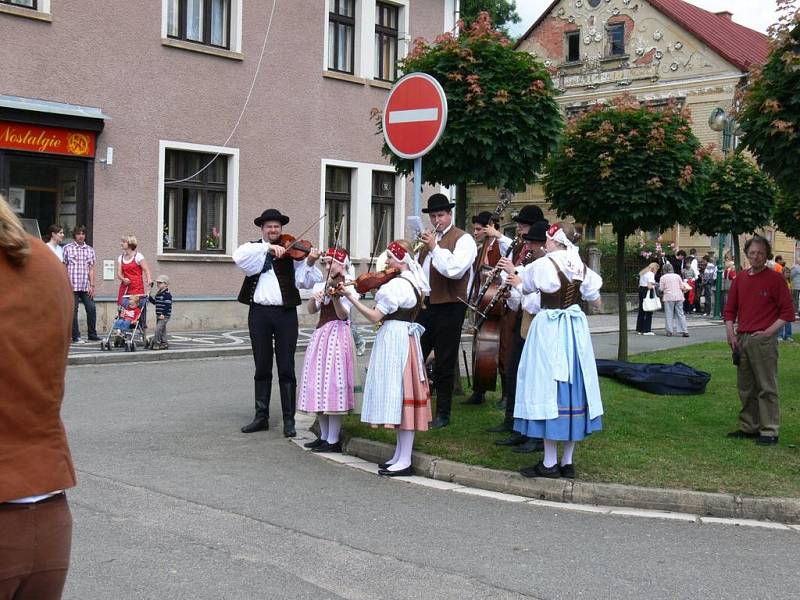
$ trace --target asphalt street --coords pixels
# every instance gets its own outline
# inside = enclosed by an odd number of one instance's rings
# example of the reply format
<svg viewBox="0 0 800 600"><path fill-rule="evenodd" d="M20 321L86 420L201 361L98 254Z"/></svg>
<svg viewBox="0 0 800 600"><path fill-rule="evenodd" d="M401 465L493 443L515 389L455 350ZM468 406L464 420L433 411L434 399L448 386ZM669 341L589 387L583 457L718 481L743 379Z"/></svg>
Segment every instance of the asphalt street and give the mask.
<svg viewBox="0 0 800 600"><path fill-rule="evenodd" d="M70 367L63 413L80 482L69 496L75 520L72 562L64 598L80 599L399 598L796 598L800 583L797 562L800 540L798 532L580 513L447 492L386 479L311 455L283 438L277 428L279 401L273 394L273 430L245 436L237 431L252 415L252 360L234 358ZM675 343L676 338L634 338L633 345Z"/></svg>

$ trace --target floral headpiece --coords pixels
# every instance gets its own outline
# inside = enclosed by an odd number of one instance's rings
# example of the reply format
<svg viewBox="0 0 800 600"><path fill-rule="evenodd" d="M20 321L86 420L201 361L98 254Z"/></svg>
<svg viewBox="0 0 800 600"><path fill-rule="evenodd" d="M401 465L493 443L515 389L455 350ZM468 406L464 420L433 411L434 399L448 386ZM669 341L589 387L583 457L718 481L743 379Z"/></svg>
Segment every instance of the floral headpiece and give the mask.
<svg viewBox="0 0 800 600"><path fill-rule="evenodd" d="M387 247L387 249L395 259L401 262L405 260L407 253L406 249L401 245L395 241L392 241Z"/></svg>
<svg viewBox="0 0 800 600"><path fill-rule="evenodd" d="M342 265L346 264L348 258L348 254L344 249L340 248L328 248L324 255L325 258L328 258Z"/></svg>

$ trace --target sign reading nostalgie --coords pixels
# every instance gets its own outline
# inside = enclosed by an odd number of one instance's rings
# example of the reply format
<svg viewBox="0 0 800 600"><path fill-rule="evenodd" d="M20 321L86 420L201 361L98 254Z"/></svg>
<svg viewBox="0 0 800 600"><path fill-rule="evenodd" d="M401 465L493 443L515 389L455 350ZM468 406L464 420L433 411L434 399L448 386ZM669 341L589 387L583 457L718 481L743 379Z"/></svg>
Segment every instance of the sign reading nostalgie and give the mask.
<svg viewBox="0 0 800 600"><path fill-rule="evenodd" d="M45 127L29 124L0 121L0 148L42 153L56 154L79 157L95 157L95 132L73 130L56 127Z"/></svg>

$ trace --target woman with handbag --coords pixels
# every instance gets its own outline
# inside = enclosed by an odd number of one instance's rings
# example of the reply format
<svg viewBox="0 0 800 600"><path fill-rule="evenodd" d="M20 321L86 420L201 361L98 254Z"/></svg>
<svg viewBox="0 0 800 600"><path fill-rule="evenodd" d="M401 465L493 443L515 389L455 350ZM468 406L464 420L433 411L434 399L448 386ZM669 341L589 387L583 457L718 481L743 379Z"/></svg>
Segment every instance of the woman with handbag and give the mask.
<svg viewBox="0 0 800 600"><path fill-rule="evenodd" d="M666 325L666 335L671 336L676 333L680 333L684 337L689 337L685 316L683 309L684 295L684 291L688 286L679 275L674 272L674 267L670 264L663 265L663 273L659 282L659 288L663 296Z"/></svg>
<svg viewBox="0 0 800 600"><path fill-rule="evenodd" d="M659 269L659 265L653 262L639 272L639 303L636 330L638 335L646 335L651 336L655 334L651 331L652 321L652 310L649 311L645 309L643 304L648 295L655 294L655 274Z"/></svg>

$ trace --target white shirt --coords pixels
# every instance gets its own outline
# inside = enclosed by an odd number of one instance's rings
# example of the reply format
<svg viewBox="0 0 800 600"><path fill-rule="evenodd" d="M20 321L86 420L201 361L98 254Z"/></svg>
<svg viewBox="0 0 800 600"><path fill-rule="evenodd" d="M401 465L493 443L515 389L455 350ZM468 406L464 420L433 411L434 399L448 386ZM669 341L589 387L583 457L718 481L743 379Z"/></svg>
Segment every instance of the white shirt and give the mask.
<svg viewBox="0 0 800 600"><path fill-rule="evenodd" d="M639 287L648 287L655 284L655 275L652 271L648 270L642 275L640 275L639 282Z"/></svg>
<svg viewBox="0 0 800 600"><path fill-rule="evenodd" d="M402 308L413 308L417 303L417 297L414 291L416 288L413 275L408 271L404 271L401 275L389 281L379 288L375 295L375 308L385 315L391 314ZM413 285L401 280L405 279Z"/></svg>
<svg viewBox="0 0 800 600"><path fill-rule="evenodd" d="M517 269L522 281L523 293L528 293L538 291L546 293L553 293L560 289L561 285L557 269L550 258L554 260L568 280L572 281L572 277L565 267L566 251L558 250L548 254L523 267ZM602 280L601 276L587 267L585 271L585 276L580 288L581 295L586 300L591 302L600 298L600 290L602 286Z"/></svg>
<svg viewBox="0 0 800 600"><path fill-rule="evenodd" d="M522 284L511 288L510 295L506 301L508 308L513 311L518 311L520 307L524 310L532 315L537 314L541 309L541 296L539 291L524 294Z"/></svg>
<svg viewBox="0 0 800 600"><path fill-rule="evenodd" d="M351 302L344 296L339 296L340 304L348 316L348 318L351 311ZM315 293L319 291L324 291L325 285L325 281L313 284L312 293ZM331 296L325 296L322 303L315 300L315 303L318 310L320 309L323 303L326 305L332 302Z"/></svg>
<svg viewBox="0 0 800 600"><path fill-rule="evenodd" d="M118 264L122 264L124 261L124 264L130 264L133 260L138 266L144 261L144 256L137 251L131 259L124 259L124 255L120 255L118 258Z"/></svg>
<svg viewBox="0 0 800 600"><path fill-rule="evenodd" d="M58 258L60 262L63 262L63 247L57 243L54 245L48 242L47 241L47 246L51 249Z"/></svg>
<svg viewBox="0 0 800 600"><path fill-rule="evenodd" d="M250 276L259 274L263 267L270 244L262 240L258 242L245 243L233 252L233 259L235 263L246 275ZM260 275L253 298L254 303L270 306L279 306L284 304L278 280L274 268ZM308 265L307 261L305 259L298 261L294 261L295 283L299 289L309 289L316 283L324 281L321 272L314 267Z"/></svg>
<svg viewBox="0 0 800 600"><path fill-rule="evenodd" d="M472 236L465 234L458 239L453 252L437 246L432 251L428 253L422 265L423 270L429 282L431 265L443 276L452 279L458 280L471 268L477 256L477 246ZM453 227L453 223L444 230L436 235L437 244L448 231ZM467 288L471 288L471 278Z"/></svg>

